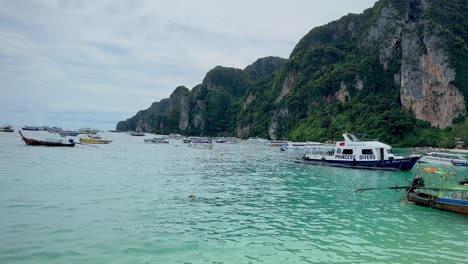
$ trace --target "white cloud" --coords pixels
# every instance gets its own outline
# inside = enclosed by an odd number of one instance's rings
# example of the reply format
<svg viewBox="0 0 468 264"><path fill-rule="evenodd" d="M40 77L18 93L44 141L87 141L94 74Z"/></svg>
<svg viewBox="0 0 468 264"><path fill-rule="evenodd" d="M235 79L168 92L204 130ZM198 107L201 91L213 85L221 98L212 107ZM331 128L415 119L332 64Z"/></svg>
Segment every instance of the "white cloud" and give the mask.
<svg viewBox="0 0 468 264"><path fill-rule="evenodd" d="M338 0L320 1L316 0L268 1L264 0L254 1L241 0L233 1L202 0L198 1L178 0L170 1L46 0L28 1L20 0L10 1L2 0L0 6L0 100L3 110L0 114L0 122L11 122L23 125L35 120L46 125L76 113L93 113L110 119L107 125L129 117L139 110L149 107L150 103L168 97L177 86L184 85L190 88L201 82L207 71L218 65L243 68L260 57L269 56L287 57L301 37L314 27L338 18L350 12L359 12L371 6L376 0L362 0L354 1ZM89 117L83 114L76 114L76 117ZM103 120L97 116L94 120Z"/></svg>

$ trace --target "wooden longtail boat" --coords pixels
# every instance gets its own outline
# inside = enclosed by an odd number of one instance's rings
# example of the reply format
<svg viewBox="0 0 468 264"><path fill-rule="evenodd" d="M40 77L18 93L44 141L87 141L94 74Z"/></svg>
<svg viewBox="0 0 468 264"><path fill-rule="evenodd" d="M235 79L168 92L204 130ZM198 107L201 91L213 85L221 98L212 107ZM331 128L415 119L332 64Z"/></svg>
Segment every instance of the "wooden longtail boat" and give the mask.
<svg viewBox="0 0 468 264"><path fill-rule="evenodd" d="M21 136L26 145L37 146L42 146L61 147L73 147L76 145L75 144L72 139L70 142L71 143L64 143L60 141L55 141L39 140L27 138L19 131L19 133Z"/></svg>
<svg viewBox="0 0 468 264"><path fill-rule="evenodd" d="M468 215L468 186L464 185L460 185L458 186L446 186L439 188L429 188L431 189L422 188L420 191L417 187L415 191L407 192L407 200L414 203L414 204L437 209L447 211L464 214ZM430 191L435 191L439 194L434 194Z"/></svg>
<svg viewBox="0 0 468 264"><path fill-rule="evenodd" d="M452 212L468 215L468 180L461 180L458 185L450 184L441 184L437 186L430 187L426 186L423 178L417 175L413 179L410 186L399 186L383 188L372 188L356 189L356 192L361 192L365 190L380 190L384 189L401 190L406 190L405 200L416 205ZM454 174L450 172L446 172L442 169L426 168L422 172L429 173L439 174L437 175L443 177L453 176Z"/></svg>

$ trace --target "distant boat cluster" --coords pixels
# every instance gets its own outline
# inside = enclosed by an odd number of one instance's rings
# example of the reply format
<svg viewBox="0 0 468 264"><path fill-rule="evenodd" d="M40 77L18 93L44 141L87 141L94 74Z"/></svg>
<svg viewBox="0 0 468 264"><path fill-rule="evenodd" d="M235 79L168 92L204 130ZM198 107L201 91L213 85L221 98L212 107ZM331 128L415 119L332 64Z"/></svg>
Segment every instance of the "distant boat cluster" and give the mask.
<svg viewBox="0 0 468 264"><path fill-rule="evenodd" d="M464 155L434 151L419 155L415 153L405 156L393 154L391 146L377 141L361 141L354 134L347 133L343 134L344 141L333 142L297 142L265 139L257 137L249 137L246 142L253 144L265 144L271 147L279 147L280 151L302 154L302 158L299 163L315 165L324 165L336 167L357 168L387 170L400 170L407 171L412 169L417 162L424 163L432 163L457 166L468 166L468 161ZM34 141L25 135L21 135L26 144L31 145L62 146L73 146L79 143L71 139L67 140L66 137L75 137L81 135L88 135L79 139L80 144L110 144L111 140L101 138L98 134L100 130L89 128L82 128L78 130L65 130L60 127L36 126L23 126L22 131L46 131L60 135L63 139L38 139ZM214 144L238 144L243 140L236 137L188 137L178 134L172 134L149 138L144 138L142 142L153 144L170 144L170 140L180 140L189 147L199 149L213 149ZM0 131L7 132L13 132L14 128L10 125L0 126ZM139 131L128 132L130 136L146 137L146 133ZM114 129L107 132L118 132Z"/></svg>
<svg viewBox="0 0 468 264"><path fill-rule="evenodd" d="M95 129L87 128L82 128L78 130L64 130L60 127L36 126L24 126L21 130L31 132L44 131L48 132L52 134L58 134L61 138L46 138L40 139L32 138L23 134L20 130L19 134L26 145L35 146L64 147L74 147L76 144L107 144L113 141L109 140L103 139L98 135L99 130ZM15 131L11 125L4 125L0 131L9 132ZM87 137L80 137L79 139L80 143L76 142L71 138L66 137L75 137L81 135L87 135Z"/></svg>

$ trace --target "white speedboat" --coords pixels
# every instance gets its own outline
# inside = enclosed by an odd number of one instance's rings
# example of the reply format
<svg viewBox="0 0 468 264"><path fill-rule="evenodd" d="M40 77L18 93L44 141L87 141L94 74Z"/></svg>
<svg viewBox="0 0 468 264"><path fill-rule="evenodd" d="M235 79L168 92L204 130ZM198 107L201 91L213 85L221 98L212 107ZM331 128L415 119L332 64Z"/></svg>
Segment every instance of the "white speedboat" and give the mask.
<svg viewBox="0 0 468 264"><path fill-rule="evenodd" d="M430 152L420 157L420 162L425 163L431 163L449 165L464 166L468 166L468 160L462 155L453 153L437 152Z"/></svg>
<svg viewBox="0 0 468 264"><path fill-rule="evenodd" d="M307 150L313 151L313 149L319 147L324 146L324 143L318 142L288 142L279 148L281 148L281 151L288 151L293 152L295 151L307 153L309 151Z"/></svg>
<svg viewBox="0 0 468 264"><path fill-rule="evenodd" d="M164 138L153 138L151 139L144 139L145 144L146 143L161 144L168 144L169 142L170 141Z"/></svg>
<svg viewBox="0 0 468 264"><path fill-rule="evenodd" d="M200 149L212 149L213 147L212 141L208 139L195 139L191 141L188 146L193 148Z"/></svg>
<svg viewBox="0 0 468 264"><path fill-rule="evenodd" d="M416 156L409 157L395 156L391 150L391 146L377 141L359 141L355 135L346 133L348 134L343 134L344 141L339 141L334 144L326 144L317 147L310 153L303 156L301 163L309 164L319 164L338 167L375 169L388 170L398 170L407 171L411 170L420 157Z"/></svg>

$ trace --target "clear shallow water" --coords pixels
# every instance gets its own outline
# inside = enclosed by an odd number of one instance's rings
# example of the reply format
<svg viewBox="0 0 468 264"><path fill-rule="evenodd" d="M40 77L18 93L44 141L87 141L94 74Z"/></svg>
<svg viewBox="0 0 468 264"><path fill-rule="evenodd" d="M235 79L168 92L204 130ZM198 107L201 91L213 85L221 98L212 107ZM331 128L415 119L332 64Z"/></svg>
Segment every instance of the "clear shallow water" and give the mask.
<svg viewBox="0 0 468 264"><path fill-rule="evenodd" d="M21 142L19 135L15 133L0 133L0 263L455 263L468 263L468 220L466 216L400 203L401 192L390 191L355 193L355 189L361 187L383 187L406 184L413 174L406 172L367 171L295 164L296 157L277 149L245 142L235 145L216 144L213 150L190 149L179 140L172 140L169 145L144 144L142 138L122 134L102 133L105 137L115 140L111 144L94 147L80 146L69 148L30 147ZM468 173L465 168L459 168L459 176ZM31 132L27 134L38 137L44 132ZM198 199L191 200L188 196L194 192Z"/></svg>

